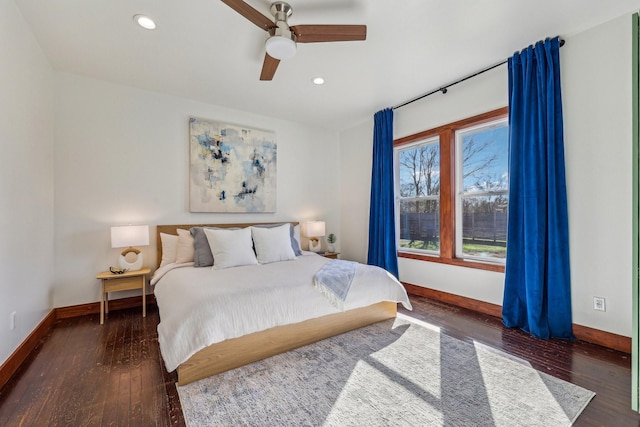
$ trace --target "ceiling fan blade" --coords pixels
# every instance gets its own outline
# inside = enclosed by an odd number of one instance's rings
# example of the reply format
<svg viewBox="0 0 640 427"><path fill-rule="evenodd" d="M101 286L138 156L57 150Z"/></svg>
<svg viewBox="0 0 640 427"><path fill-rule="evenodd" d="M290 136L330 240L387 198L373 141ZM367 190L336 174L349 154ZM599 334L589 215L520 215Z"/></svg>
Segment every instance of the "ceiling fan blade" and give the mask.
<svg viewBox="0 0 640 427"><path fill-rule="evenodd" d="M271 81L273 78L279 64L280 60L274 58L265 53L265 56L261 73L260 78L261 81Z"/></svg>
<svg viewBox="0 0 640 427"><path fill-rule="evenodd" d="M233 9L241 15L262 29L266 31L276 26L274 22L270 19L265 16L254 8L242 0L220 0L224 3Z"/></svg>
<svg viewBox="0 0 640 427"><path fill-rule="evenodd" d="M345 41L357 41L366 39L366 25L298 25L290 27L296 36L296 41L300 43L328 42Z"/></svg>

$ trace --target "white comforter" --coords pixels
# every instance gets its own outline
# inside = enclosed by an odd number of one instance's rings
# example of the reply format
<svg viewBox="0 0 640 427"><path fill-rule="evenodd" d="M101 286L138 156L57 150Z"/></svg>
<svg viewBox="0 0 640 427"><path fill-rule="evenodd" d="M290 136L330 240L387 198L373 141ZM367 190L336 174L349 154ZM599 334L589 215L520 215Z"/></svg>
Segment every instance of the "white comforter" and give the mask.
<svg viewBox="0 0 640 427"><path fill-rule="evenodd" d="M218 342L275 327L339 312L313 285L313 276L329 259L314 254L306 254L294 260L261 265L244 266L218 270L207 268L195 268L188 264L166 266L156 272L152 281L161 319L158 330L160 348L167 370L171 372L201 349ZM344 306L345 310L367 306L382 301L400 302L410 310L411 306L403 286L382 268L359 264Z"/></svg>

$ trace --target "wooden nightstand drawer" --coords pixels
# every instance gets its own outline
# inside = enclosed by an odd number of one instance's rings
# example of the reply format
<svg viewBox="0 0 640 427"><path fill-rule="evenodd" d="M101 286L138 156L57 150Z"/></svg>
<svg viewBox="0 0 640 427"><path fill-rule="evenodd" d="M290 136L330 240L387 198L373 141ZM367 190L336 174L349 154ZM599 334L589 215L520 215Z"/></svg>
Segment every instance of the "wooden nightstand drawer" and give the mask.
<svg viewBox="0 0 640 427"><path fill-rule="evenodd" d="M140 277L124 277L122 278L115 278L107 280L104 286L104 292L110 292L128 290L137 289L141 289L143 285Z"/></svg>

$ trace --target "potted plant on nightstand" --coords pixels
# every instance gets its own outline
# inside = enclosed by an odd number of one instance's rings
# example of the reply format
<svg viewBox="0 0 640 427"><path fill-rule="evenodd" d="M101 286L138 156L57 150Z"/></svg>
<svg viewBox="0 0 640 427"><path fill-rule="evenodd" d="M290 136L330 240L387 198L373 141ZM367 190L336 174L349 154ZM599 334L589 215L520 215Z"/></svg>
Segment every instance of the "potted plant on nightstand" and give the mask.
<svg viewBox="0 0 640 427"><path fill-rule="evenodd" d="M335 248L334 244L337 240L335 234L331 233L327 236L328 248L328 252L333 253L335 252Z"/></svg>

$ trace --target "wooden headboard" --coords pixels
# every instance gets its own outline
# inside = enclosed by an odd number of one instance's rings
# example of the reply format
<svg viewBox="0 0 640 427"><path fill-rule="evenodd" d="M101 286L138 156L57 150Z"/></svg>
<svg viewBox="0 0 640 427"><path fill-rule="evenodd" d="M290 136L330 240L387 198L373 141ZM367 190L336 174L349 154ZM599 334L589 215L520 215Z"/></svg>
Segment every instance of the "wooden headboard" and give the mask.
<svg viewBox="0 0 640 427"><path fill-rule="evenodd" d="M162 257L162 244L160 236L160 233L175 235L177 235L177 229L183 229L188 230L193 227L206 227L229 228L235 227L239 228L243 228L254 225L259 225L282 224L286 222L271 222L269 223L248 223L226 224L190 224L168 225L157 225L156 228L157 263L158 267L161 263ZM297 222L289 222L294 226L300 224Z"/></svg>

